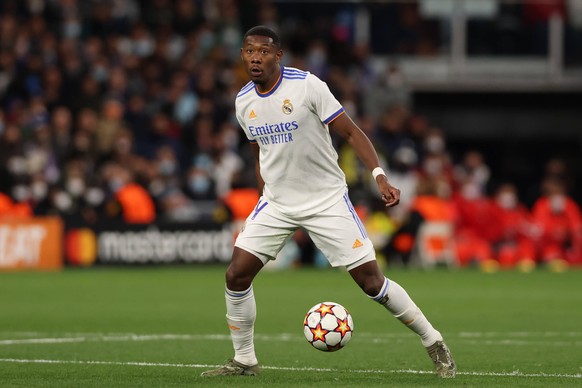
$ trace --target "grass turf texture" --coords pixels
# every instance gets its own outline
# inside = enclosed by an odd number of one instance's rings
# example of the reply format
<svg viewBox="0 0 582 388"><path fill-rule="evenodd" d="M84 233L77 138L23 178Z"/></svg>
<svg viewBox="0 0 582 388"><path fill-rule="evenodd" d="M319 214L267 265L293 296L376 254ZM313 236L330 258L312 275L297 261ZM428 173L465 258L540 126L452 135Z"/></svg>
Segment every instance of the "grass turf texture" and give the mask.
<svg viewBox="0 0 582 388"><path fill-rule="evenodd" d="M0 273L0 374L2 387L47 387L216 386L233 387L290 386L474 386L572 387L582 385L582 315L581 270L557 274L541 269L528 274L516 272L483 273L476 271L387 271L388 275L403 285L433 323L444 334L458 364L459 374L455 380L439 380L432 373L432 365L417 337L362 293L344 270L310 269L261 273L254 283L258 312L256 327L256 349L263 368L259 378L239 377L200 378L202 371L225 361L233 353L224 318L224 266L188 267L176 267L69 269L59 273ZM355 331L352 341L338 353L324 353L314 349L303 339L302 324L304 315L315 303L328 300L343 304L354 317Z"/></svg>

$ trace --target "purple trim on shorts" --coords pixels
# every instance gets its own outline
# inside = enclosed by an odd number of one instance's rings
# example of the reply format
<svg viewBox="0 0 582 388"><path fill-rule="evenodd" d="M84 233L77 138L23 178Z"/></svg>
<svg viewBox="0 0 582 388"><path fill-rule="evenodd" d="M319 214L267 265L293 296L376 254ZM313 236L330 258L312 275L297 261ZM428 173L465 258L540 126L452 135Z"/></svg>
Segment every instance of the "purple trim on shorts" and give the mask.
<svg viewBox="0 0 582 388"><path fill-rule="evenodd" d="M349 198L347 193L345 193L343 197L349 210L361 233L363 239L367 239L368 237L365 228L362 223L357 214Z"/></svg>
<svg viewBox="0 0 582 388"><path fill-rule="evenodd" d="M260 199L255 208L252 216L251 219L254 220L259 213L268 203L268 202L261 203L262 199L261 201Z"/></svg>

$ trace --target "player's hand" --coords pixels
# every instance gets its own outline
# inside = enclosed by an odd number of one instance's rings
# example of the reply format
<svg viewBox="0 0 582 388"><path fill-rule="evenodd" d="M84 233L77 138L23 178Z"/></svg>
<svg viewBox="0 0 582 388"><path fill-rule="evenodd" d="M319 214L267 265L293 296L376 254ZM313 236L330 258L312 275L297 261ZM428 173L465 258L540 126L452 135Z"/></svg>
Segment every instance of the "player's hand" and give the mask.
<svg viewBox="0 0 582 388"><path fill-rule="evenodd" d="M378 175L377 180L378 188L380 192L386 207L392 207L397 205L400 201L400 190L389 183L385 175Z"/></svg>

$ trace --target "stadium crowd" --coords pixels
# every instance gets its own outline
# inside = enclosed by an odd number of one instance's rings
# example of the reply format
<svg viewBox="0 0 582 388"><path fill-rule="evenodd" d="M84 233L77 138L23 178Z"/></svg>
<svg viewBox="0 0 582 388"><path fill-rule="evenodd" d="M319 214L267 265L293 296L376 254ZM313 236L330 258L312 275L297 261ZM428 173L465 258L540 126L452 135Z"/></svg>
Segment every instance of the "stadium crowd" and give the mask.
<svg viewBox="0 0 582 388"><path fill-rule="evenodd" d="M137 223L243 219L256 202L253 155L234 117L234 97L247 80L239 59L240 42L245 29L257 23L279 28L288 42L283 64L308 70L324 79L349 113L372 140L384 160L391 183L402 190L402 203L387 213L376 199L372 180L351 150L335 138L338 154L350 188L350 196L385 257L408 263L420 227L427 222L446 222L454 226L455 260L463 266L492 259L509 268L525 260L533 262L566 261L571 265L582 264L582 216L578 205L569 195L573 184L563 159L548 160L535 204L525 206L513 182L493 182L492 173L479 150L469 150L458 157L447 150L446 131L414 112L410 89L396 62L378 74L371 65L371 47L351 44L350 25L341 12L307 26L291 16L281 23L280 9L268 1L139 0L113 1L50 0L4 1L0 7L0 216L26 217L56 214L73 223L123 222ZM411 49L408 34L402 34L402 53L431 54L435 44L419 38ZM304 256L313 248L300 232L294 240ZM410 16L402 11L402 24Z"/></svg>

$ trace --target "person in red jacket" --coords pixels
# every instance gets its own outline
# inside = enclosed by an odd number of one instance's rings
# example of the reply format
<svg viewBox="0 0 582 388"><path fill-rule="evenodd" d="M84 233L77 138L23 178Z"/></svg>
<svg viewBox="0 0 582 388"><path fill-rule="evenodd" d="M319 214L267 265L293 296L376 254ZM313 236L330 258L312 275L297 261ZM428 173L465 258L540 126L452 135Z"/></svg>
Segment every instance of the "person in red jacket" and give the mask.
<svg viewBox="0 0 582 388"><path fill-rule="evenodd" d="M513 267L519 263L533 263L536 259L535 239L537 235L537 229L534 225L530 211L524 204L519 201L517 189L515 185L510 183L505 183L498 187L492 200L493 210L498 220L498 226L501 232L498 239L493 242L493 247L495 258L502 268L509 268Z"/></svg>
<svg viewBox="0 0 582 388"><path fill-rule="evenodd" d="M567 194L563 181L553 178L548 178L543 182L542 189L543 195L533 204L532 211L534 222L541 228L541 234L538 240L538 246L541 262L546 263L556 260L564 260L571 265L582 264L582 214L579 205Z"/></svg>
<svg viewBox="0 0 582 388"><path fill-rule="evenodd" d="M481 265L494 258L492 244L500 238L501 233L494 209L490 200L485 194L480 185L470 181L462 183L459 191L453 194L453 201L456 211L457 218L455 228L457 259L461 266L476 265Z"/></svg>

